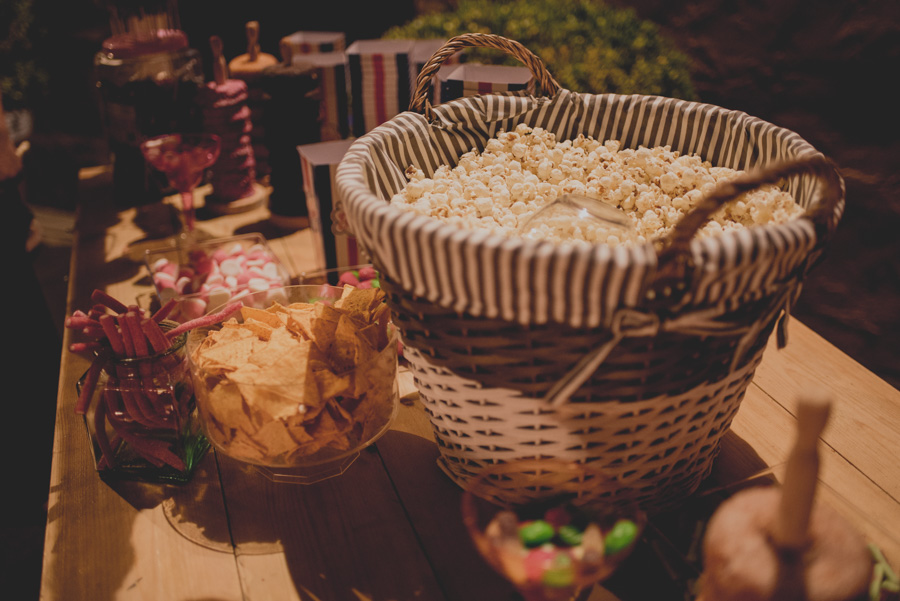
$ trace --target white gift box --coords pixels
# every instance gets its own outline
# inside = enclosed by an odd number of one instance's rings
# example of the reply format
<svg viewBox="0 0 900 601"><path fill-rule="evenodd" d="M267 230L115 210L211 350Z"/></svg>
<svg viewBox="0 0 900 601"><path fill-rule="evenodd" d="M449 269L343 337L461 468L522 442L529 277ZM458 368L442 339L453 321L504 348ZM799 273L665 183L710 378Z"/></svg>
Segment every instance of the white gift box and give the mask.
<svg viewBox="0 0 900 601"><path fill-rule="evenodd" d="M290 49L291 56L319 53L342 52L346 49L345 34L341 32L303 31L299 31L281 38L281 45L283 54L285 46ZM282 56L283 60L287 60L288 56Z"/></svg>

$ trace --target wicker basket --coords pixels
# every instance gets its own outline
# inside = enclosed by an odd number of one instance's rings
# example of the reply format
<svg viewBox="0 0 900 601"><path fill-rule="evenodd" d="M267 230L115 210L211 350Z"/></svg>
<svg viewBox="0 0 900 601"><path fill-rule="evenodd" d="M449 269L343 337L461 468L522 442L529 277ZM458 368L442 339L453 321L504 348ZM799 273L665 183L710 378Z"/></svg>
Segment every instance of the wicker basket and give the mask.
<svg viewBox="0 0 900 601"><path fill-rule="evenodd" d="M839 220L844 206L843 183L832 163L794 133L736 111L663 97L577 94L560 88L534 55L514 41L487 34L469 34L451 39L422 69L410 109L356 141L339 166L336 181L352 230L379 270L441 452L439 464L462 487L485 465L521 458L546 457L598 463L620 484L617 494L652 508L673 505L692 492L709 472L721 438L732 421L776 323L783 324L804 277ZM696 153L716 165L746 170L746 176L716 189L661 242L632 247L582 247L500 237L487 231L467 231L394 208L385 201L405 186L404 169L413 164L430 176L441 163L454 164L459 156L520 123L543 127L564 141L583 133L599 140L618 139L624 147L671 145L675 151ZM489 46L510 52L531 69L538 90L465 98L431 108L427 89L442 60L467 46ZM720 205L763 183L781 183L807 214L786 224L758 226L699 240L694 232Z"/></svg>

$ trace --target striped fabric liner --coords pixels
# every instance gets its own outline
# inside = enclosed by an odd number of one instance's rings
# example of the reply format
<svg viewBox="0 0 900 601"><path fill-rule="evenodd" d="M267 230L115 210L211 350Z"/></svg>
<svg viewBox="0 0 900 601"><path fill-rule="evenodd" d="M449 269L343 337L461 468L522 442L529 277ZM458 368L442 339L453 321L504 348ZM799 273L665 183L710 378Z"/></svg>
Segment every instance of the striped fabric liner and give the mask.
<svg viewBox="0 0 900 601"><path fill-rule="evenodd" d="M310 220L310 226L317 241L317 252L321 263L326 269L330 269L359 264L360 254L355 237L336 230L333 225L338 219L335 215L335 209L340 210L340 203L336 202L336 171L340 157L352 141L343 140L303 145L298 147L301 163L301 171Z"/></svg>
<svg viewBox="0 0 900 601"><path fill-rule="evenodd" d="M616 309L637 306L656 272L656 253L650 244L635 247L575 246L504 238L486 231L469 231L391 207L385 202L405 185L404 168L414 164L430 176L440 164L455 164L462 152L483 148L489 138L520 123L546 128L562 140L585 134L601 140L617 139L626 147L670 145L675 151L697 153L715 165L746 169L817 152L813 147L792 132L737 111L677 99L634 95L584 95L562 90L552 98L513 93L464 98L435 107L435 122L429 125L421 114L406 111L355 142L338 168L337 187L348 214L349 225L378 267L411 294L448 308L476 316L495 317L524 324L565 323L575 327L608 326ZM817 240L810 220L800 219L787 224L750 228L692 242L691 250L696 267L683 301L686 306L728 309L775 291L806 262ZM788 180L787 189L802 207L811 207L817 200L817 183L811 176ZM837 220L844 206L841 200L834 214Z"/></svg>
<svg viewBox="0 0 900 601"><path fill-rule="evenodd" d="M409 52L397 52L355 51L352 45L347 54L349 60L351 87L352 109L352 130L354 136L361 136L389 120L409 106L411 95L411 78Z"/></svg>

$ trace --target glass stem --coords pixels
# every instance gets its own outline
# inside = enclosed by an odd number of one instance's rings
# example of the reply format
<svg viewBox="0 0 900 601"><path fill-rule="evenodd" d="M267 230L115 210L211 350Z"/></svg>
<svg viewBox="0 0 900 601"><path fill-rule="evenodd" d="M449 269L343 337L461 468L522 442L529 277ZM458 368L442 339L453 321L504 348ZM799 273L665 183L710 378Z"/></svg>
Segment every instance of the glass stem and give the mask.
<svg viewBox="0 0 900 601"><path fill-rule="evenodd" d="M182 211L184 219L185 228L187 232L192 232L194 229L194 223L193 188L192 190L181 193L182 203Z"/></svg>

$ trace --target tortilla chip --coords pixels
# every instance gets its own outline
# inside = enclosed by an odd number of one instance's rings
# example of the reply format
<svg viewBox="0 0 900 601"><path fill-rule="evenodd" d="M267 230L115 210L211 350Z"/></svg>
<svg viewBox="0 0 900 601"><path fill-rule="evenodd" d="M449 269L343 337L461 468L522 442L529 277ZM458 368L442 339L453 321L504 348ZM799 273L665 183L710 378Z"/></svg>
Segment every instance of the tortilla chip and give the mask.
<svg viewBox="0 0 900 601"><path fill-rule="evenodd" d="M283 323L281 319L276 313L265 310L252 307L243 306L241 309L241 314L245 323L250 319L254 319L264 323L274 328L278 328L283 327Z"/></svg>

